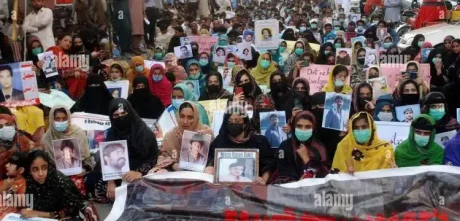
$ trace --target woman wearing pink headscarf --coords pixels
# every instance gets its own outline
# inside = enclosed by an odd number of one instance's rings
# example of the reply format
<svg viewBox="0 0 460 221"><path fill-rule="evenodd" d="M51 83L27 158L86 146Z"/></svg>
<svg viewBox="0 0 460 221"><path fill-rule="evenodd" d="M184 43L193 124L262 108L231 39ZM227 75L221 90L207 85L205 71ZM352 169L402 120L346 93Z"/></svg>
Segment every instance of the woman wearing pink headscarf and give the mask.
<svg viewBox="0 0 460 221"><path fill-rule="evenodd" d="M429 61L422 62L422 55L423 49L428 48L433 48L432 44L429 42L424 42L421 47L420 51L415 58L414 61L421 63L429 63Z"/></svg>
<svg viewBox="0 0 460 221"><path fill-rule="evenodd" d="M150 92L154 95L158 97L161 101L164 107L168 107L171 103L172 83L166 78L165 74L165 70L162 65L158 64L156 64L151 67L149 76L148 80L149 82Z"/></svg>

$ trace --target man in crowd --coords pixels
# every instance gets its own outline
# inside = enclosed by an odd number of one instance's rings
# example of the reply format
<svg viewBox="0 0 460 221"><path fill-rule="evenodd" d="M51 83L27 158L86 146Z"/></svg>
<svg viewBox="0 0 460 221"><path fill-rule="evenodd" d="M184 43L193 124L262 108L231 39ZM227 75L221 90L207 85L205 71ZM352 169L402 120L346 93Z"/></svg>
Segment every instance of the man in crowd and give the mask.
<svg viewBox="0 0 460 221"><path fill-rule="evenodd" d="M44 0L31 0L31 4L33 9L27 16L24 21L23 28L26 33L31 34L39 38L43 46L44 50L46 50L51 47L55 45L55 41L53 31L53 12L49 9L44 7Z"/></svg>

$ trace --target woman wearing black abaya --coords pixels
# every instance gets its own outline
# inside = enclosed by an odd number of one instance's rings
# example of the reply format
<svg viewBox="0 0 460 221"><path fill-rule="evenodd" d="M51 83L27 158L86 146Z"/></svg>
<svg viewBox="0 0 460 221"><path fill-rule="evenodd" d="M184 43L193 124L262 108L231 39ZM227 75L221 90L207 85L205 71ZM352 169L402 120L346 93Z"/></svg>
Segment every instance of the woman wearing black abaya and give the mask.
<svg viewBox="0 0 460 221"><path fill-rule="evenodd" d="M92 74L87 77L85 90L83 95L77 102L73 109L76 111L79 111L88 113L104 115L108 115L108 108L109 104L113 99L113 98L106 86L101 76L97 74Z"/></svg>
<svg viewBox="0 0 460 221"><path fill-rule="evenodd" d="M147 174L150 169L155 165L158 153L158 149L156 137L152 131L138 115L131 105L126 99L118 98L109 103L109 115L112 127L108 129L106 140L107 142L112 141L127 140L128 149L129 165L130 171L124 174L122 179L128 182L132 182ZM107 198L112 201L115 197L114 193L115 187L121 183L120 180L113 180L106 182L102 181L102 177L100 173L96 173L87 179L92 181L97 180L96 185L96 197L99 201L103 201L107 202Z"/></svg>
<svg viewBox="0 0 460 221"><path fill-rule="evenodd" d="M154 95L150 93L148 79L144 76L140 75L135 77L133 81L133 94L129 95L128 100L131 104L134 109L141 118L154 119L158 119L164 111L164 107L160 99Z"/></svg>
<svg viewBox="0 0 460 221"><path fill-rule="evenodd" d="M311 98L309 94L310 90L310 88L308 80L302 77L298 77L293 81L292 86L291 95L286 101L284 104L284 109L286 113L286 120L290 120L293 115L294 112L298 112L302 110L310 110L311 106L310 104L311 100Z"/></svg>
<svg viewBox="0 0 460 221"><path fill-rule="evenodd" d="M416 56L417 56L421 49L421 47L425 41L425 39L424 35L420 34L416 34L411 44L412 45L408 47L403 51L400 53L403 55L410 55L410 60L414 60Z"/></svg>
<svg viewBox="0 0 460 221"><path fill-rule="evenodd" d="M320 48L320 50L316 59L316 64L327 64L327 58L330 53L335 53L335 49L333 44L330 42L325 42Z"/></svg>
<svg viewBox="0 0 460 221"><path fill-rule="evenodd" d="M213 72L207 75L206 76L206 89L204 93L200 96L199 100L201 101L219 99L228 99L232 97L232 94L225 89L223 87L223 80L222 75L217 72Z"/></svg>
<svg viewBox="0 0 460 221"><path fill-rule="evenodd" d="M285 29L281 38L282 39L288 41L297 41L297 38L295 37L295 33L293 29L292 28L288 28L286 29Z"/></svg>
<svg viewBox="0 0 460 221"><path fill-rule="evenodd" d="M290 89L287 80L286 76L281 72L277 71L277 72L272 73L270 77L270 87L271 91L267 94L274 100L275 105L275 109L279 111L284 110L283 107L284 103L291 97Z"/></svg>

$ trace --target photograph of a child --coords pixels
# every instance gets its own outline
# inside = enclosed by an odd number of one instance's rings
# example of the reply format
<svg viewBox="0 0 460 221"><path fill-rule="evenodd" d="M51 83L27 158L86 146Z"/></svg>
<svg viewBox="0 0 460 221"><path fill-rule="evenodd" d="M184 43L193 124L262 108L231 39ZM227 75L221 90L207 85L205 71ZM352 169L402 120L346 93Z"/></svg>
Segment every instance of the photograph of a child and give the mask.
<svg viewBox="0 0 460 221"><path fill-rule="evenodd" d="M410 123L417 117L421 114L420 105L418 104L414 105L412 105L400 106L396 107L396 113L398 121L403 122Z"/></svg>
<svg viewBox="0 0 460 221"><path fill-rule="evenodd" d="M71 139L54 140L53 143L54 153L56 165L56 168L63 173L68 176L80 174L82 170L82 165L78 140L78 138L69 138Z"/></svg>
<svg viewBox="0 0 460 221"><path fill-rule="evenodd" d="M203 135L195 132L189 131L184 131L182 141L180 156L180 160L179 167L182 169L190 170L199 172L203 172L207 162L210 142L211 142L211 135Z"/></svg>
<svg viewBox="0 0 460 221"><path fill-rule="evenodd" d="M226 55L227 47L219 46L220 47L216 47L215 52L213 58L213 62L216 62L220 64L224 64L225 59Z"/></svg>
<svg viewBox="0 0 460 221"><path fill-rule="evenodd" d="M338 52L336 56L336 64L342 64L340 65L350 66L351 64L351 59L352 49L350 48L338 48L337 51Z"/></svg>
<svg viewBox="0 0 460 221"><path fill-rule="evenodd" d="M271 112L263 112L259 113L260 115L260 126L261 134L265 136L268 140L272 148L278 148L282 141L286 140L287 138L287 134L283 131L282 127L286 125L286 119L285 112L283 111L275 111Z"/></svg>

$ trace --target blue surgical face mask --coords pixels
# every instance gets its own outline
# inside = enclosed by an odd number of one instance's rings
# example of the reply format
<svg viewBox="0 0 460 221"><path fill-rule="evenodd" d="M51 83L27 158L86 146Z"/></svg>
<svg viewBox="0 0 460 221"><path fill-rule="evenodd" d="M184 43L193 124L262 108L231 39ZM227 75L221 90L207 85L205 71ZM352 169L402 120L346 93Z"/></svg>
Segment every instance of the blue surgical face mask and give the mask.
<svg viewBox="0 0 460 221"><path fill-rule="evenodd" d="M37 55L43 52L43 48L42 47L39 47L32 49L32 54L36 56L39 56Z"/></svg>
<svg viewBox="0 0 460 221"><path fill-rule="evenodd" d="M430 136L422 136L415 133L414 136L414 140L416 144L420 147L424 147L428 144L430 140Z"/></svg>
<svg viewBox="0 0 460 221"><path fill-rule="evenodd" d="M358 31L363 31L364 30L364 26L357 26Z"/></svg>
<svg viewBox="0 0 460 221"><path fill-rule="evenodd" d="M227 62L227 67L232 68L235 66L235 62Z"/></svg>
<svg viewBox="0 0 460 221"><path fill-rule="evenodd" d="M154 56L155 60L161 60L163 57L163 53L161 52L157 53L156 52Z"/></svg>
<svg viewBox="0 0 460 221"><path fill-rule="evenodd" d="M393 45L393 43L391 42L387 42L383 44L384 48L387 49Z"/></svg>
<svg viewBox="0 0 460 221"><path fill-rule="evenodd" d="M270 61L266 60L262 60L260 64L263 69L267 69L269 67L270 63Z"/></svg>
<svg viewBox="0 0 460 221"><path fill-rule="evenodd" d="M200 78L200 74L199 73L194 75L189 75L189 78L193 80L198 80Z"/></svg>
<svg viewBox="0 0 460 221"><path fill-rule="evenodd" d="M443 116L444 118L445 113L445 109L443 108L438 109L430 108L429 110L429 114L433 119L437 121L441 119Z"/></svg>
<svg viewBox="0 0 460 221"><path fill-rule="evenodd" d="M209 62L208 59L200 59L199 63L201 67L202 66L203 68L203 66L207 66Z"/></svg>
<svg viewBox="0 0 460 221"><path fill-rule="evenodd" d="M297 56L301 56L303 54L304 50L304 49L301 48L297 48L295 49L295 53Z"/></svg>
<svg viewBox="0 0 460 221"><path fill-rule="evenodd" d="M307 28L302 26L302 27L299 28L299 31L302 32L306 31Z"/></svg>
<svg viewBox="0 0 460 221"><path fill-rule="evenodd" d="M0 129L0 140L11 141L13 140L16 134L16 130L14 126L4 126L4 127Z"/></svg>
<svg viewBox="0 0 460 221"><path fill-rule="evenodd" d="M370 129L365 129L361 130L353 130L353 135L357 143L362 144L366 143L370 139L371 135L371 133Z"/></svg>
<svg viewBox="0 0 460 221"><path fill-rule="evenodd" d="M59 132L65 132L68 127L68 121L59 122L55 121L54 123L55 129Z"/></svg>
<svg viewBox="0 0 460 221"><path fill-rule="evenodd" d="M378 117L380 121L392 121L393 119L393 113L389 112L385 112L381 111L377 116Z"/></svg>
<svg viewBox="0 0 460 221"><path fill-rule="evenodd" d="M337 27L334 27L335 32L336 31L340 31L341 28L339 26L335 26Z"/></svg>
<svg viewBox="0 0 460 221"><path fill-rule="evenodd" d="M311 24L310 27L312 29L316 29L317 28L317 24Z"/></svg>
<svg viewBox="0 0 460 221"><path fill-rule="evenodd" d="M439 59L439 62L442 62L442 59L437 57L435 57L432 59L432 63L436 64L436 62L438 62Z"/></svg>
<svg viewBox="0 0 460 221"><path fill-rule="evenodd" d="M297 129L296 127L295 131L295 135L298 140L302 142L306 141L310 139L313 133L313 130L311 129L307 130Z"/></svg>
<svg viewBox="0 0 460 221"><path fill-rule="evenodd" d="M342 46L342 44L340 43L335 43L334 45L336 49L339 48L343 47Z"/></svg>
<svg viewBox="0 0 460 221"><path fill-rule="evenodd" d="M338 87L343 87L344 86L344 82L338 79L336 79L334 83L335 86Z"/></svg>
<svg viewBox="0 0 460 221"><path fill-rule="evenodd" d="M179 109L179 108L185 101L185 99L172 99L172 104L174 108Z"/></svg>
<svg viewBox="0 0 460 221"><path fill-rule="evenodd" d="M424 43L424 41L419 41L418 44L419 48L420 46L421 48Z"/></svg>
<svg viewBox="0 0 460 221"><path fill-rule="evenodd" d="M140 73L144 71L144 66L136 66L135 68L136 72Z"/></svg>
<svg viewBox="0 0 460 221"><path fill-rule="evenodd" d="M160 82L163 78L163 76L161 75L152 75L152 80L155 82Z"/></svg>
<svg viewBox="0 0 460 221"><path fill-rule="evenodd" d="M282 46L279 47L279 52L282 53L284 53L286 48Z"/></svg>

